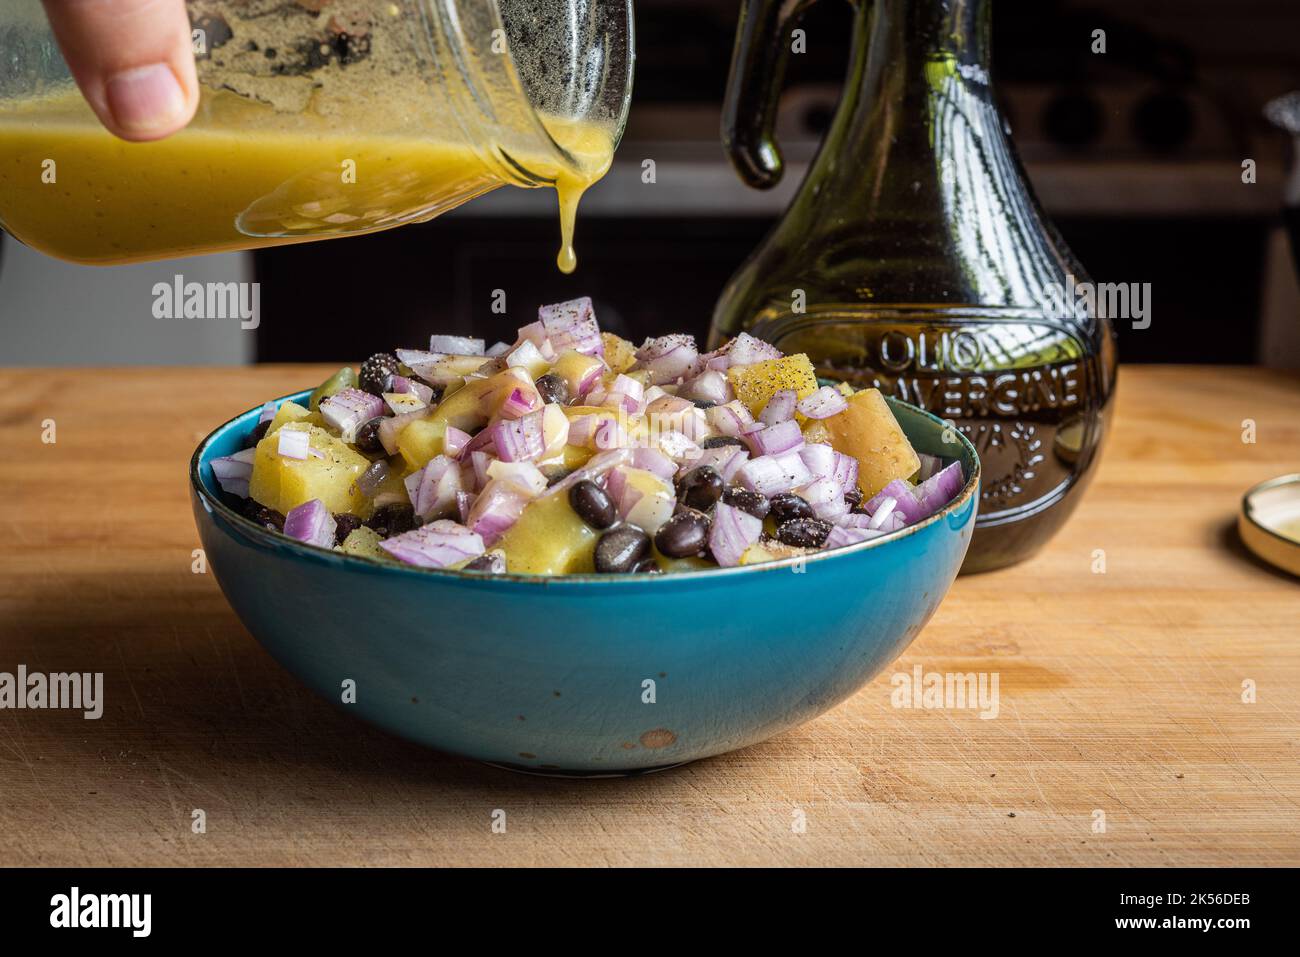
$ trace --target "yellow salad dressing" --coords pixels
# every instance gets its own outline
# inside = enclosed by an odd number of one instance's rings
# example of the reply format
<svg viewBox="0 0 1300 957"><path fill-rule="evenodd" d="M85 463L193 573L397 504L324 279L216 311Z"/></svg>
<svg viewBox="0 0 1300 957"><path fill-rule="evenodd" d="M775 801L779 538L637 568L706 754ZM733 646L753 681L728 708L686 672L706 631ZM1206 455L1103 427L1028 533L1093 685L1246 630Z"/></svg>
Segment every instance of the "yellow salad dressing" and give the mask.
<svg viewBox="0 0 1300 957"><path fill-rule="evenodd" d="M79 262L109 264L270 245L370 231L435 216L502 183L502 176L468 144L424 138L345 133L307 125L290 131L270 128L278 119L268 109L228 93L204 96L201 123L163 141L139 144L121 141L100 128L88 108L73 94L0 114L0 214L4 227L18 238L50 255ZM549 133L577 162L564 169L551 157L512 155L497 162L519 165L558 191L562 246L556 262L565 273L574 269L573 226L580 195L611 165L613 143L605 128L566 121L544 121Z"/></svg>

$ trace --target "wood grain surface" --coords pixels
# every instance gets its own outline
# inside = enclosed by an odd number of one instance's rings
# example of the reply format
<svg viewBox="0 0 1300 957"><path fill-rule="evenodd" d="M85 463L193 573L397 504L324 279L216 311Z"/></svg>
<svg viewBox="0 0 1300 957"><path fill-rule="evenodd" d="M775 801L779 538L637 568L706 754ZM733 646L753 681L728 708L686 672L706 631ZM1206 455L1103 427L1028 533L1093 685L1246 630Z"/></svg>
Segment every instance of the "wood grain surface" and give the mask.
<svg viewBox="0 0 1300 957"><path fill-rule="evenodd" d="M97 722L70 711L0 710L0 865L465 865L802 864L863 865L1300 865L1300 581L1261 565L1242 549L1232 528L1242 492L1253 483L1300 467L1300 379L1255 369L1126 367L1121 374L1114 429L1093 486L1068 526L1036 559L1010 570L959 579L933 620L899 662L827 716L759 746L656 775L620 780L566 781L514 775L412 746L360 723L314 697L270 659L237 621L211 575L191 572L196 537L187 496L187 462L199 438L234 413L322 379L326 367L0 371L0 670L104 672L106 706ZM902 709L891 705L891 674L927 672L997 674L999 714L987 720L971 709ZM206 815L206 833L191 832L193 810ZM53 419L57 441L42 443L43 422ZM1243 443L1243 419L1255 422L1255 443ZM506 811L505 834L490 827L497 809ZM1255 687L1254 703L1243 702L1243 682Z"/></svg>

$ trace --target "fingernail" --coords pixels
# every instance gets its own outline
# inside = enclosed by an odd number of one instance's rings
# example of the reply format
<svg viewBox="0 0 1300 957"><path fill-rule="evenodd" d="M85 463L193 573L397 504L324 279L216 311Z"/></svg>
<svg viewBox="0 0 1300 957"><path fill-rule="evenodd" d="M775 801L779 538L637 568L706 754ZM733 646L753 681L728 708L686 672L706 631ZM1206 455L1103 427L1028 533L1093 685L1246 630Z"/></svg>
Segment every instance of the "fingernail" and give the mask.
<svg viewBox="0 0 1300 957"><path fill-rule="evenodd" d="M106 96L109 109L115 121L122 130L138 133L169 130L176 125L184 109L185 101L183 92L172 70L166 64L158 63L121 72L109 78L106 87Z"/></svg>

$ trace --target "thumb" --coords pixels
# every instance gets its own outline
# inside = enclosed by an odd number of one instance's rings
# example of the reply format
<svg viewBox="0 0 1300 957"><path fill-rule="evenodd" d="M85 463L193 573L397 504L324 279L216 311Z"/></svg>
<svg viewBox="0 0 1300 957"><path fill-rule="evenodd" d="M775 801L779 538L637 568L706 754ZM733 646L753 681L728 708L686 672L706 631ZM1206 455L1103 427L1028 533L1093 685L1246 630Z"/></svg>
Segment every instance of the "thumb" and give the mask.
<svg viewBox="0 0 1300 957"><path fill-rule="evenodd" d="M65 59L86 100L107 129L123 139L141 141L163 138L184 127L194 114L198 101L198 86L191 44L191 28L184 0L42 0L49 20Z"/></svg>

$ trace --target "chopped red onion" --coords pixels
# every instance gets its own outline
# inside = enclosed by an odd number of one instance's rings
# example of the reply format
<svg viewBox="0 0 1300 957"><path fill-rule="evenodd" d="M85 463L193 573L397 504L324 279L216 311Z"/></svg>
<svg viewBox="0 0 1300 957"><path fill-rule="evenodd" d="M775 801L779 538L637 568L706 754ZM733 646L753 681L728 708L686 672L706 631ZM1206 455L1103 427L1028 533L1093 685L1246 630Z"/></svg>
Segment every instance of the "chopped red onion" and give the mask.
<svg viewBox="0 0 1300 957"><path fill-rule="evenodd" d="M629 438L624 427L617 419L603 419L598 423L595 439L596 447L601 450L611 450L626 447L629 442Z"/></svg>
<svg viewBox="0 0 1300 957"><path fill-rule="evenodd" d="M432 335L430 341L430 351L437 353L466 356L480 356L484 355L485 340L481 339L447 335Z"/></svg>
<svg viewBox="0 0 1300 957"><path fill-rule="evenodd" d="M857 482L859 471L859 463L856 458L836 451L834 468L831 474L841 486L846 491L857 487Z"/></svg>
<svg viewBox="0 0 1300 957"><path fill-rule="evenodd" d="M530 340L524 340L514 349L504 357L506 365L510 367L522 367L527 368L546 361L537 345Z"/></svg>
<svg viewBox="0 0 1300 957"><path fill-rule="evenodd" d="M900 499L909 498L913 486L903 480L896 479L891 481L875 495L866 501L863 508L870 515L874 515L881 503L889 499L893 499L896 505Z"/></svg>
<svg viewBox="0 0 1300 957"><path fill-rule="evenodd" d="M693 343L679 345L665 353L640 362L637 364L649 374L651 384L658 385L676 382L691 373L698 358L698 352Z"/></svg>
<svg viewBox="0 0 1300 957"><path fill-rule="evenodd" d="M659 433L658 440L658 449L678 463L692 462L698 460L702 451L701 447L683 433L678 431L668 431Z"/></svg>
<svg viewBox="0 0 1300 957"><path fill-rule="evenodd" d="M912 491L912 496L922 509L926 517L942 509L960 492L964 484L964 476L960 462L955 461L918 485Z"/></svg>
<svg viewBox="0 0 1300 957"><path fill-rule="evenodd" d="M781 389L773 394L760 414L759 419L763 424L771 426L794 418L797 401L797 393L791 389Z"/></svg>
<svg viewBox="0 0 1300 957"><path fill-rule="evenodd" d="M873 513L867 527L872 530L882 528L894 513L897 500L891 497L887 497L877 503L877 507ZM906 516L902 517L906 522Z"/></svg>
<svg viewBox="0 0 1300 957"><path fill-rule="evenodd" d="M346 388L323 400L319 403L319 410L325 422L339 431L344 441L350 443L355 441L357 431L364 423L384 414L385 407L384 400L379 397L355 388Z"/></svg>
<svg viewBox="0 0 1300 957"><path fill-rule="evenodd" d="M471 509L477 497L475 493L463 490L456 493L456 500L457 510L462 524L467 521Z"/></svg>
<svg viewBox="0 0 1300 957"><path fill-rule="evenodd" d="M636 357L640 362L644 362L662 357L680 348L687 348L693 350L698 354L694 337L688 334L678 333L654 338L647 338L636 351Z"/></svg>
<svg viewBox="0 0 1300 957"><path fill-rule="evenodd" d="M305 460L308 456L310 448L310 436L307 431L299 429L291 429L286 427L279 430L278 435L277 453L282 457L300 460Z"/></svg>
<svg viewBox="0 0 1300 957"><path fill-rule="evenodd" d="M766 455L750 459L737 470L736 477L745 487L769 497L795 488L808 482L812 477L796 452L779 455Z"/></svg>
<svg viewBox="0 0 1300 957"><path fill-rule="evenodd" d="M454 509L456 502L456 493L463 490L461 471L455 462L446 455L438 455L429 461L422 470L406 478L405 483L413 506L417 515L426 520L448 514Z"/></svg>
<svg viewBox="0 0 1300 957"><path fill-rule="evenodd" d="M705 411L706 420L710 426L719 433L726 436L739 437L744 436L746 428L754 423L753 417L742 403L734 401L724 405L716 406Z"/></svg>
<svg viewBox="0 0 1300 957"><path fill-rule="evenodd" d="M804 444L803 435L798 423L790 418L748 434L747 438L757 455L780 455L786 453L797 454Z"/></svg>
<svg viewBox="0 0 1300 957"><path fill-rule="evenodd" d="M715 506L709 533L709 549L718 564L724 568L738 565L744 552L759 540L763 525L762 520L740 509L718 502Z"/></svg>
<svg viewBox="0 0 1300 957"><path fill-rule="evenodd" d="M836 462L835 458L836 452L831 446L823 443L814 443L806 445L799 450L800 457L812 475L818 478L832 476L835 471Z"/></svg>
<svg viewBox="0 0 1300 957"><path fill-rule="evenodd" d="M719 406L732 399L733 395L730 385L724 374L718 371L706 370L683 384L677 395L693 402L704 402Z"/></svg>
<svg viewBox="0 0 1300 957"><path fill-rule="evenodd" d="M670 480L676 475L678 467L675 461L662 451L651 448L637 448L632 451L631 458L631 463L633 467L649 471L664 479Z"/></svg>
<svg viewBox="0 0 1300 957"><path fill-rule="evenodd" d="M624 447L596 453L586 464L547 489L541 497L545 498L558 494L567 493L569 488L581 481L587 480L598 481L609 471L630 461L632 452Z"/></svg>
<svg viewBox="0 0 1300 957"><path fill-rule="evenodd" d="M272 421L279 410L276 402L271 401L264 404L259 415L259 424Z"/></svg>
<svg viewBox="0 0 1300 957"><path fill-rule="evenodd" d="M511 345L507 343L498 341L485 351L485 356L493 358L503 356L511 350Z"/></svg>
<svg viewBox="0 0 1300 957"><path fill-rule="evenodd" d="M579 396L586 396L600 383L604 372L604 366L597 364L591 367L588 371L584 373L582 378L578 384L577 392Z"/></svg>
<svg viewBox="0 0 1300 957"><path fill-rule="evenodd" d="M598 427L603 420L602 416L592 413L569 420L569 430L568 443L580 447L586 447L593 444Z"/></svg>
<svg viewBox="0 0 1300 957"><path fill-rule="evenodd" d="M679 416L689 412L697 411L692 402L685 398L665 393L655 397L653 401L649 401L645 408L646 414L661 417L668 417Z"/></svg>
<svg viewBox="0 0 1300 957"><path fill-rule="evenodd" d="M799 493L812 507L817 517L826 521L834 522L849 511L849 507L844 498L844 491L840 485L831 478L824 477L817 479L800 489Z"/></svg>
<svg viewBox="0 0 1300 957"><path fill-rule="evenodd" d="M530 499L539 496L547 487L547 478L532 462L509 462L498 460L490 463L487 470L488 478L512 484L516 489Z"/></svg>
<svg viewBox="0 0 1300 957"><path fill-rule="evenodd" d="M530 341L540 348L547 340L547 333L543 324L539 320L519 328L517 332L518 338L516 342L516 346L525 341Z"/></svg>
<svg viewBox="0 0 1300 957"><path fill-rule="evenodd" d="M382 541L379 546L396 558L404 562L422 567L441 568L456 564L481 555L485 549L484 538L453 521L443 519L422 526L413 530Z"/></svg>
<svg viewBox="0 0 1300 957"><path fill-rule="evenodd" d="M734 367L752 364L771 359L781 358L783 354L775 347L746 333L742 332L723 348L728 359L729 367Z"/></svg>
<svg viewBox="0 0 1300 957"><path fill-rule="evenodd" d="M588 355L603 356L603 344L590 297L582 297L569 301L543 306L539 310L539 321L557 353L569 349Z"/></svg>
<svg viewBox="0 0 1300 957"><path fill-rule="evenodd" d="M286 536L308 544L331 549L335 545L336 521L320 499L313 499L290 510L285 517L283 532Z"/></svg>
<svg viewBox="0 0 1300 957"><path fill-rule="evenodd" d="M232 455L212 459L211 465L214 476L223 491L243 497L248 497L248 489L252 474L256 449L243 449Z"/></svg>
<svg viewBox="0 0 1300 957"><path fill-rule="evenodd" d="M642 403L645 398L645 388L642 382L629 376L619 373L616 377L610 389L611 392L619 392L633 399L638 403Z"/></svg>
<svg viewBox="0 0 1300 957"><path fill-rule="evenodd" d="M886 534L884 530L836 526L831 529L822 547L828 549L843 547L848 545L855 544Z"/></svg>
<svg viewBox="0 0 1300 957"><path fill-rule="evenodd" d="M543 453L545 446L543 430L543 414L540 410L525 415L517 419L502 419L487 428L496 447L499 458L508 462L536 459Z"/></svg>
<svg viewBox="0 0 1300 957"><path fill-rule="evenodd" d="M500 415L507 419L518 419L540 410L542 403L539 393L533 388L520 386L511 389L501 404Z"/></svg>
<svg viewBox="0 0 1300 957"><path fill-rule="evenodd" d="M797 407L799 412L808 418L817 420L824 419L844 411L848 406L845 396L835 388L830 386L822 386L815 391L798 402Z"/></svg>
<svg viewBox="0 0 1300 957"><path fill-rule="evenodd" d="M499 539L518 519L529 500L513 483L499 480L490 480L479 494L470 510L466 523L469 528L483 537L484 542L490 545Z"/></svg>
<svg viewBox="0 0 1300 957"><path fill-rule="evenodd" d="M469 433L453 426L448 426L445 431L444 442L444 453L456 459L470 442L472 438Z"/></svg>
<svg viewBox="0 0 1300 957"><path fill-rule="evenodd" d="M469 454L469 465L474 477L473 488L480 490L485 486L488 480L488 469L494 460L492 456L481 450L475 450Z"/></svg>

